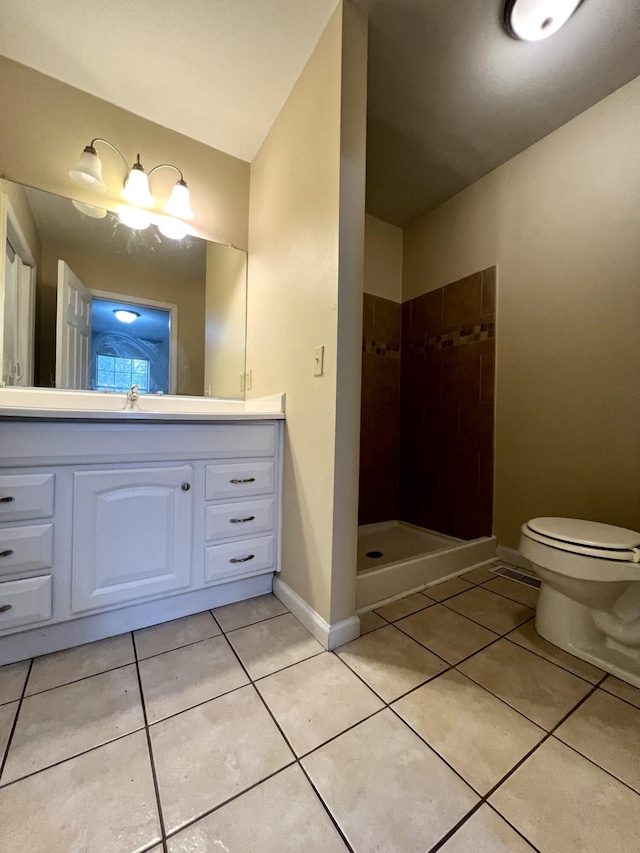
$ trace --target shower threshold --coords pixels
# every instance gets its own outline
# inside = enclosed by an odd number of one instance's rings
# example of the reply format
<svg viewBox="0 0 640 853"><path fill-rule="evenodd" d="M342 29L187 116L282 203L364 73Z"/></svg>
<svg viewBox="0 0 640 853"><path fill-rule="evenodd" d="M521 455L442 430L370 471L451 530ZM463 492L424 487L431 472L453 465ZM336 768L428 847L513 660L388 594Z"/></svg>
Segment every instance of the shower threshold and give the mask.
<svg viewBox="0 0 640 853"><path fill-rule="evenodd" d="M497 541L495 537L484 537L467 541L422 528L400 521L395 521L359 526L356 592L356 610L365 610L413 591L418 591L443 580L466 572L495 558Z"/></svg>

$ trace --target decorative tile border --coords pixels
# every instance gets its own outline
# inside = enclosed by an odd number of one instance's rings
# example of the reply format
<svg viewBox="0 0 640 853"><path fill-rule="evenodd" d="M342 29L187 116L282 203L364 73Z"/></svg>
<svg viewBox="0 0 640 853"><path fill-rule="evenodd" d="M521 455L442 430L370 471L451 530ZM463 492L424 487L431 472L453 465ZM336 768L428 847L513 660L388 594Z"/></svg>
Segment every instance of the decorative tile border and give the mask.
<svg viewBox="0 0 640 853"><path fill-rule="evenodd" d="M363 338L362 347L362 352L380 356L384 356L394 358L400 358L400 348L399 344L388 344L384 342L377 342L369 339Z"/></svg>
<svg viewBox="0 0 640 853"><path fill-rule="evenodd" d="M487 315L483 322L469 326L465 325L458 328L427 333L424 340L411 341L403 345L402 356L420 355L425 353L462 346L482 341L495 339L495 320L494 315Z"/></svg>

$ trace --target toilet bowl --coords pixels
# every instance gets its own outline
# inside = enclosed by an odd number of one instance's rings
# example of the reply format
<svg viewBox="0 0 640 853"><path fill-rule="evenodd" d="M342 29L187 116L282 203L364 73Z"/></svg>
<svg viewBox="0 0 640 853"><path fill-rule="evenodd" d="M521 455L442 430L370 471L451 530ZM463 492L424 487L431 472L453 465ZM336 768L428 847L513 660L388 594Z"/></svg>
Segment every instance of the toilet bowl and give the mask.
<svg viewBox="0 0 640 853"><path fill-rule="evenodd" d="M640 533L622 528L577 519L545 517L532 519L521 527L520 551L530 562L542 583L536 611L536 630L543 638L576 656L640 688Z"/></svg>

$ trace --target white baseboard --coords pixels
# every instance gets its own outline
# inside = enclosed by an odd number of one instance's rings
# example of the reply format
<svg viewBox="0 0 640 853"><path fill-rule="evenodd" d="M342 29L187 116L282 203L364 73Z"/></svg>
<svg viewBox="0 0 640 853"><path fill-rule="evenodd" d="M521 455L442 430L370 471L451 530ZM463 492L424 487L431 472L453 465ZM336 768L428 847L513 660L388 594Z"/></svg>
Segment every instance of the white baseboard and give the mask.
<svg viewBox="0 0 640 853"><path fill-rule="evenodd" d="M360 636L360 621L356 615L331 625L314 610L287 584L275 575L273 582L273 593L291 612L325 649L332 650Z"/></svg>
<svg viewBox="0 0 640 853"><path fill-rule="evenodd" d="M530 571L533 571L529 560L522 555L518 550L499 545L498 544L496 551L497 558L517 567Z"/></svg>

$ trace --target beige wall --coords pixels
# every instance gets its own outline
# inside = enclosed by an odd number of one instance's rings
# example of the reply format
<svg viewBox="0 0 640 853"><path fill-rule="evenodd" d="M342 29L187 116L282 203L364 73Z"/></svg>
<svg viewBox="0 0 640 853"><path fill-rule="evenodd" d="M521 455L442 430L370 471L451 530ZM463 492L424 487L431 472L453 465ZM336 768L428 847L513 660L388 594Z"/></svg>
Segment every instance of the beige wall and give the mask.
<svg viewBox="0 0 640 853"><path fill-rule="evenodd" d="M30 250L34 257L37 268L41 263L42 246L39 233L24 188L8 181L0 181L0 191L7 196Z"/></svg>
<svg viewBox="0 0 640 853"><path fill-rule="evenodd" d="M364 173L366 38L365 22L351 5L339 3L306 66L251 166L248 332L247 368L253 371L252 397L283 391L288 394L284 473L282 578L330 623L352 615L354 606L357 509L358 408L359 393L364 205ZM325 345L325 372L323 377L313 377L313 348ZM341 116L342 95L348 108ZM338 510L345 516L336 522Z"/></svg>
<svg viewBox="0 0 640 853"><path fill-rule="evenodd" d="M63 195L95 203L96 194L85 191L68 177L68 172L77 162L83 149L93 137L102 136L118 147L128 161L133 162L138 151L147 170L160 163L173 163L181 169L189 186L195 218L193 222L201 235L217 242L230 243L246 250L248 234L249 164L140 117L10 60L0 56L0 113L5 119L0 125L0 173L12 180ZM124 176L124 166L116 154L104 146L98 146L108 193L97 195L102 201L121 201L119 194ZM178 175L171 170L161 170L152 177L152 190L162 202L168 197Z"/></svg>
<svg viewBox="0 0 640 853"><path fill-rule="evenodd" d="M520 524L537 515L564 515L593 519L638 529L640 510L640 348L637 341L640 311L640 77L470 187L405 230L403 296L405 300L493 264L498 264L495 530L502 545L517 548Z"/></svg>
<svg viewBox="0 0 640 853"><path fill-rule="evenodd" d="M402 302L403 233L402 229L373 216L367 214L365 220L364 288L364 292L397 302Z"/></svg>
<svg viewBox="0 0 640 853"><path fill-rule="evenodd" d="M173 272L104 256L98 256L62 246L44 243L42 255L42 267L38 283L38 322L37 339L39 343L40 384L48 384L49 379L55 377L55 336L57 281L57 260L63 258L88 289L105 291L176 304L178 308L178 338L177 393L184 394L202 395L204 386L204 333L205 283L191 278L182 278Z"/></svg>
<svg viewBox="0 0 640 853"><path fill-rule="evenodd" d="M208 396L219 397L244 398L244 391L241 386L240 375L245 369L246 311L247 291L246 287L247 269L247 257L243 251L210 242L207 246L206 267L205 323L204 388Z"/></svg>

